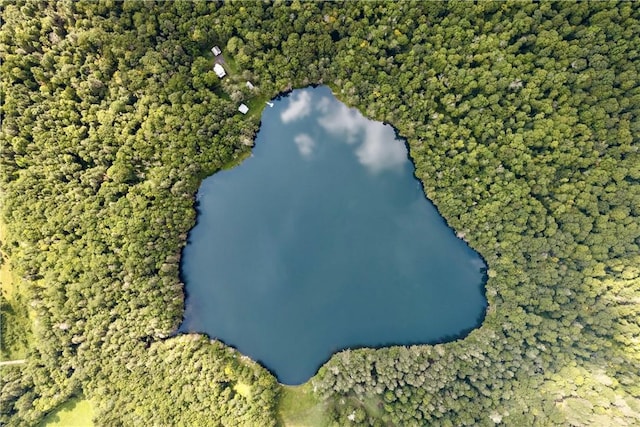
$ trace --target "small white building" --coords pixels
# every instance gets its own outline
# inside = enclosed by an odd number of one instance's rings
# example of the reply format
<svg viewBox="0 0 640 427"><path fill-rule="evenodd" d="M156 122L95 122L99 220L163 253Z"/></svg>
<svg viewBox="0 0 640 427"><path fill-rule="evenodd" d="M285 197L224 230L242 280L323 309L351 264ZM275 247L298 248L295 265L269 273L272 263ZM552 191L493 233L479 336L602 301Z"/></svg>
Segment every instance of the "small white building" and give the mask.
<svg viewBox="0 0 640 427"><path fill-rule="evenodd" d="M256 87L249 81L246 82L246 87L250 90L252 90Z"/></svg>
<svg viewBox="0 0 640 427"><path fill-rule="evenodd" d="M220 55L222 51L221 50L218 46L213 46L211 50L215 57Z"/></svg>
<svg viewBox="0 0 640 427"><path fill-rule="evenodd" d="M248 114L246 113L250 110L249 109L245 104L241 104L237 110L243 114Z"/></svg>
<svg viewBox="0 0 640 427"><path fill-rule="evenodd" d="M214 71L219 78L223 78L226 74L226 72L222 65L216 63L213 68Z"/></svg>

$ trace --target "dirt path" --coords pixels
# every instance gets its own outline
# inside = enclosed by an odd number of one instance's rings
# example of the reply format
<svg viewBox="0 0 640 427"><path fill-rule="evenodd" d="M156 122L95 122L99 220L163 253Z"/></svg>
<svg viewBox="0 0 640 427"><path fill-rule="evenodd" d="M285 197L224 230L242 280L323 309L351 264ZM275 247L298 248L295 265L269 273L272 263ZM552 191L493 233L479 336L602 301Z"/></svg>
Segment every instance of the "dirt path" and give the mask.
<svg viewBox="0 0 640 427"><path fill-rule="evenodd" d="M22 364L26 363L26 359L22 359L18 360L14 360L4 361L0 361L0 366L9 365L15 365Z"/></svg>

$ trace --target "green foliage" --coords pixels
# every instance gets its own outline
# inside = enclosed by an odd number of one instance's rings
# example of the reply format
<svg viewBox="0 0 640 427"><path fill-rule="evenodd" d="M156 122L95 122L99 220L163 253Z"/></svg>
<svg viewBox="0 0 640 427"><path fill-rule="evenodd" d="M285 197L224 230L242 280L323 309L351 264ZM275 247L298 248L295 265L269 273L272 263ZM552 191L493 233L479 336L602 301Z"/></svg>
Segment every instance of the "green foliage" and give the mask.
<svg viewBox="0 0 640 427"><path fill-rule="evenodd" d="M632 2L477 2L293 2L289 4L256 2L22 2L4 2L0 33L2 113L0 188L8 251L15 272L29 284L25 295L37 318L33 331L37 343L25 368L3 367L0 418L2 425L32 425L66 399L81 392L96 402L96 421L101 424L214 425L274 425L278 383L266 371L218 343L190 335L168 338L180 322L184 298L179 276L180 253L195 218L194 196L201 178L245 156L259 117L237 115L237 102L253 95L242 91L245 80L252 80L263 100L297 86L327 82L343 101L370 117L392 123L407 140L418 178L445 218L485 258L490 268L486 289L490 306L483 325L463 340L443 345L347 351L333 357L312 381L316 397L325 401L329 423L385 425L602 424L603 416L618 425L638 423L640 340L640 175L638 145L640 130L640 9ZM211 76L210 46L222 46L235 72L221 82Z"/></svg>
<svg viewBox="0 0 640 427"><path fill-rule="evenodd" d="M11 302L0 292L0 360L7 360L22 359L27 355L30 345L31 337L30 324L26 305L23 300L19 295L13 296Z"/></svg>

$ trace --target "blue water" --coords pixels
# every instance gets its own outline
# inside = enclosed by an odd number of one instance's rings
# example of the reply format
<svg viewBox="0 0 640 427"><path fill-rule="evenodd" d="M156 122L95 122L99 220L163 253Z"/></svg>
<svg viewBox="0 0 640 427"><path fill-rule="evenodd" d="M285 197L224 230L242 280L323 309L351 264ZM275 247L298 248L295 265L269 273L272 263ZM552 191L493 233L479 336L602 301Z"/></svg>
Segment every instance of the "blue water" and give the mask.
<svg viewBox="0 0 640 427"><path fill-rule="evenodd" d="M487 305L482 291L485 265L479 255L458 239L424 195L402 141L396 138L392 127L365 119L359 112L347 108L335 98L327 87L296 90L265 108L253 155L235 168L218 173L204 180L198 193L198 224L192 229L182 257L182 272L187 297L182 332L203 332L234 347L271 370L282 384L305 383L330 356L338 350L363 346L376 347L394 344L434 343L455 337L479 325Z"/></svg>

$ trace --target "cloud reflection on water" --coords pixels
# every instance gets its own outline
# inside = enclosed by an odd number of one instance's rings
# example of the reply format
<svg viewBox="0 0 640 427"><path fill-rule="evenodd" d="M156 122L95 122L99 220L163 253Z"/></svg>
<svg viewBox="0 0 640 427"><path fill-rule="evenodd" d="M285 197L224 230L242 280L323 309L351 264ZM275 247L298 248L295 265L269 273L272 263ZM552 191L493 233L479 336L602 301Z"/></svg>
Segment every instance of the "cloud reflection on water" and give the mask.
<svg viewBox="0 0 640 427"><path fill-rule="evenodd" d="M407 153L405 145L395 137L395 133L391 127L375 121L369 120L362 116L358 110L348 108L343 104L335 101L336 107L332 108L323 101L328 98L323 98L319 104L324 115L318 119L318 123L328 132L337 137L343 136L348 144L358 144L355 153L360 163L372 172L376 173L385 170L394 170L401 169L407 160Z"/></svg>
<svg viewBox="0 0 640 427"><path fill-rule="evenodd" d="M284 123L288 123L297 120L310 114L312 105L311 104L311 96L309 92L303 91L298 93L296 97L296 95L292 95L289 101L288 107L281 113L281 119Z"/></svg>
<svg viewBox="0 0 640 427"><path fill-rule="evenodd" d="M315 146L315 141L307 134L303 133L295 136L294 141L297 146L301 156L308 159L311 155Z"/></svg>
<svg viewBox="0 0 640 427"><path fill-rule="evenodd" d="M400 141L395 138L394 131L389 127L377 122L369 121L365 119L366 123L364 125L364 131L365 135L363 143L356 149L356 154L361 164L368 168L373 172L379 172L383 170L396 170L401 169L407 160L407 154L405 145Z"/></svg>
<svg viewBox="0 0 640 427"><path fill-rule="evenodd" d="M283 123L287 124L307 116L315 109L321 116L316 120L321 127L335 137L343 138L346 143L355 145L354 151L359 162L371 172L376 173L386 170L401 170L407 159L407 152L404 143L396 138L391 126L364 118L358 110L349 108L337 100L324 96L314 103L311 93L307 91L301 91L291 95L288 105L280 115ZM306 133L295 135L294 140L302 157L309 158L316 146L315 141Z"/></svg>

